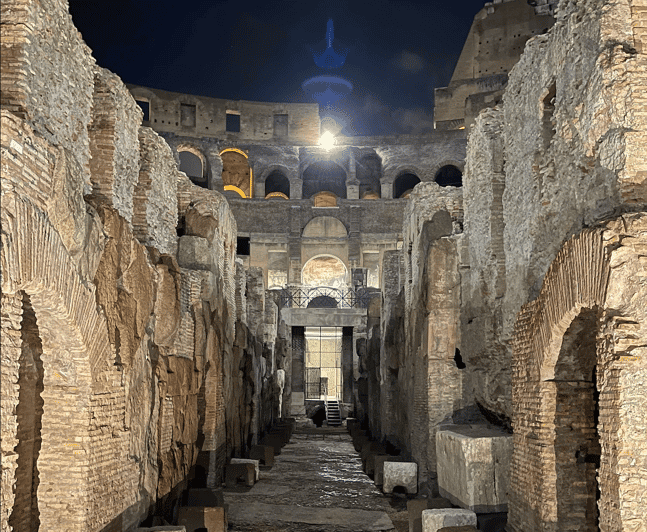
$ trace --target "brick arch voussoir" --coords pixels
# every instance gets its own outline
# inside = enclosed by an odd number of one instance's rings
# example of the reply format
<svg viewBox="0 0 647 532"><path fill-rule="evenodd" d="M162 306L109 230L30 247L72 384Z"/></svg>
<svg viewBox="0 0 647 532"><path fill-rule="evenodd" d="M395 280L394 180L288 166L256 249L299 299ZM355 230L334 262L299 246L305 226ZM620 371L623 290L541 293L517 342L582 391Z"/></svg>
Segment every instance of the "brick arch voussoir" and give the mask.
<svg viewBox="0 0 647 532"><path fill-rule="evenodd" d="M42 444L39 461L40 479L38 493L41 528L51 530L85 530L88 526L90 499L90 480L93 458L91 419L93 392L102 390L114 359L114 353L109 342L105 317L97 309L94 285L81 279L60 237L43 212L25 199L13 197L8 200L2 212L3 237L1 258L2 268L2 290L4 294L18 296L23 293L28 295L35 315L42 344L43 384ZM63 513L57 507L62 504L67 508ZM50 463L52 455L56 457L56 464Z"/></svg>
<svg viewBox="0 0 647 532"><path fill-rule="evenodd" d="M3 209L2 216L3 231L8 237L3 239L2 256L2 289L4 293L15 294L23 291L31 297L37 315L47 313L56 321L58 327L64 327L69 334L67 345L74 358L79 387L96 388L104 376L104 370L114 362L114 354L109 341L105 317L97 309L94 284L83 283L58 233L50 223L45 214L28 201L17 198L10 209Z"/></svg>
<svg viewBox="0 0 647 532"><path fill-rule="evenodd" d="M604 303L610 271L608 253L603 242L601 229L588 229L573 237L564 244L547 271L538 298L523 306L515 323L513 339L513 362L518 371L533 374L532 380L548 380L553 378L563 338L569 326L584 308L592 309L602 307ZM518 367L525 363L526 367Z"/></svg>
<svg viewBox="0 0 647 532"><path fill-rule="evenodd" d="M429 174L432 180L435 180L436 175L440 170L442 168L449 165L454 166L460 170L460 172L464 174L465 168L465 161L461 161L453 159L447 159L433 166Z"/></svg>
<svg viewBox="0 0 647 532"><path fill-rule="evenodd" d="M257 182L261 183L265 183L265 181L269 175L276 171L281 172L287 180L291 182L296 176L295 172L289 170L287 166L281 165L269 165L271 166L264 167L257 181Z"/></svg>

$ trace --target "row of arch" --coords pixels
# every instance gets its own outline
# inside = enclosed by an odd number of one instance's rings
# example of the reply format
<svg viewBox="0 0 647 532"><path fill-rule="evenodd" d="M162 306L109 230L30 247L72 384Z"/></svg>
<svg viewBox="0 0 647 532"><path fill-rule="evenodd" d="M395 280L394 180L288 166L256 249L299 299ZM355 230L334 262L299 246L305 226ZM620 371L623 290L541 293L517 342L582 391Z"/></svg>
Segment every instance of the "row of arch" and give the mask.
<svg viewBox="0 0 647 532"><path fill-rule="evenodd" d="M332 161L318 161L309 165L303 170L301 186L301 199L314 198L315 204L324 203L319 206L327 206L335 199L347 199L347 174L343 167ZM237 148L226 148L220 152L222 163L222 180L225 194L233 197L250 198L254 196L254 186L253 171L249 164L247 153ZM382 187L379 176L379 157L370 155L359 160L356 169L358 195L359 199L378 199L382 197ZM179 168L198 186L209 188L209 180L210 170L207 158L197 149L188 145L179 145L177 149L179 157ZM269 168L264 175L264 198L269 199L290 199L293 192L286 168L274 166ZM414 169L402 169L393 182L392 198L406 198L421 180ZM433 180L441 186L462 186L462 171L454 164L446 164L437 171Z"/></svg>

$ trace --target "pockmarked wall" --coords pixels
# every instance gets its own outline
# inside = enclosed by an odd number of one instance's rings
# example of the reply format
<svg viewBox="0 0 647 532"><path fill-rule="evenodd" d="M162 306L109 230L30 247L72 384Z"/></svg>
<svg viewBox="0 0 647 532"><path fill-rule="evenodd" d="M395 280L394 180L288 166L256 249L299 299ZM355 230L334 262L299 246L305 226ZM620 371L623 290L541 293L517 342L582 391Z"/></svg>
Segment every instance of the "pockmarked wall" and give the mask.
<svg viewBox="0 0 647 532"><path fill-rule="evenodd" d="M209 486L218 485L228 456L242 455L277 416L281 389L277 370L288 361L286 332L260 290L250 291L247 285L255 283L235 263L236 225L226 200L218 193L196 187L178 169L170 148L154 131L141 126L142 112L117 76L97 66L72 21L65 1L8 1L2 3L2 237L1 260L2 393L1 402L2 439L1 530L40 530L126 531L152 512L168 515L199 465ZM226 368L247 359L238 381L224 379ZM258 305L263 311L250 322L248 306ZM230 395L242 398L237 402L226 402ZM185 233L178 238L179 220Z"/></svg>
<svg viewBox="0 0 647 532"><path fill-rule="evenodd" d="M474 391L477 401L492 412L509 420L511 413L511 339L514 321L523 304L537 297L546 271L567 239L600 220L616 216L619 212L644 209L647 198L647 160L644 149L647 141L644 112L647 102L643 94L647 82L641 5L628 0L620 3L562 2L556 11L557 24L545 34L532 38L510 76L501 106L480 114L469 137L464 186L466 232L469 244L469 270L462 321L462 331L468 366L474 367Z"/></svg>
<svg viewBox="0 0 647 532"><path fill-rule="evenodd" d="M418 464L418 482L433 492L437 489L435 443L435 433L442 422L451 422L471 402L463 383L464 375L455 362L456 349L461 347L460 331L458 327L461 297L460 272L462 261L462 225L463 219L462 190L456 187L441 187L435 183L421 183L415 187L405 206L403 229L403 250L385 253L383 277L384 293L380 337L375 347L377 352L367 354L378 362L381 407L370 410L369 427L374 435L400 448L406 456Z"/></svg>

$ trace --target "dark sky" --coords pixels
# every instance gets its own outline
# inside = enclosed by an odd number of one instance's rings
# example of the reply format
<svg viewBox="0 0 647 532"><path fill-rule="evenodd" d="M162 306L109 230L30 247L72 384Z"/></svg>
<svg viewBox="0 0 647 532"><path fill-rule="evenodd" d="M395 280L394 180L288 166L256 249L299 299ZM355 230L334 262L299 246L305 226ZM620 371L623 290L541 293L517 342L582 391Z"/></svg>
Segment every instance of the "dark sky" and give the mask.
<svg viewBox="0 0 647 532"><path fill-rule="evenodd" d="M261 3L236 0L70 0L70 9L74 22L93 51L98 64L118 74L125 82L173 91L219 98L265 101L308 102L300 84L307 78L322 73L314 64L312 51L325 49L326 23L330 17L334 22L334 47L348 49L345 65L334 73L350 81L354 87L352 94L330 109L321 108L322 117L332 115L344 128L343 133L350 135L368 135L423 132L433 126L433 88L447 85L475 14L483 7L485 0L412 0L408 1L366 0L349 1L271 0Z"/></svg>

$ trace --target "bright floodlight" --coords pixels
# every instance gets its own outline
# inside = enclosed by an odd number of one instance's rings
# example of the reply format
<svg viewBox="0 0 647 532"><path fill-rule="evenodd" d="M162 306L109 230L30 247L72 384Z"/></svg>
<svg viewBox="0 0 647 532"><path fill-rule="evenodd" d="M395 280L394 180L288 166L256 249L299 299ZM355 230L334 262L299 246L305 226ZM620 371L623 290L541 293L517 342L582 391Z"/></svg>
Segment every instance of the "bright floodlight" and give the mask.
<svg viewBox="0 0 647 532"><path fill-rule="evenodd" d="M335 142L334 135L329 131L325 131L321 136L319 142L321 146L327 150L329 150L333 147Z"/></svg>

